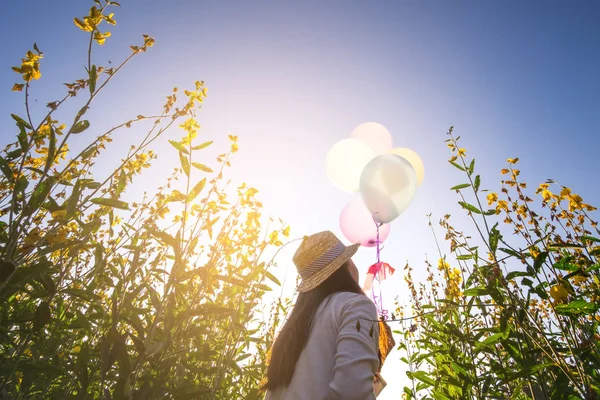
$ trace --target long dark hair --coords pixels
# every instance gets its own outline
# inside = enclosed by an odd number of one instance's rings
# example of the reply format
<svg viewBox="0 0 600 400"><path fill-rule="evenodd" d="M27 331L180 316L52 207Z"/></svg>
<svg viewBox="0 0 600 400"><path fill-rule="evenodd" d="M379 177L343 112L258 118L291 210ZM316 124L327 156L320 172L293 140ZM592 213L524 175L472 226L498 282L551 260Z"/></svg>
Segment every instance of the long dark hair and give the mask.
<svg viewBox="0 0 600 400"><path fill-rule="evenodd" d="M277 337L271 351L270 360L267 370L266 382L262 390L274 390L280 387L286 387L290 384L298 359L308 340L312 324L316 316L317 309L324 300L333 293L342 292L348 292L364 294L359 285L352 276L346 263L332 274L329 278L312 290L299 294L290 316Z"/></svg>

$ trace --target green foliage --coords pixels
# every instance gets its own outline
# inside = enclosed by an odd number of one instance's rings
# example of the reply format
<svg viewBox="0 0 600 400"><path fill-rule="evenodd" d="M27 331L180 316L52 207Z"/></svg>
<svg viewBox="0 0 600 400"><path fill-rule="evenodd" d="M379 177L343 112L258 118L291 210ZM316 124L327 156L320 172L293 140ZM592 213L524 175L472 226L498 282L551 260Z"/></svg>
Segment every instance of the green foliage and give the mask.
<svg viewBox="0 0 600 400"><path fill-rule="evenodd" d="M98 29L106 24L115 25L113 14L106 11L119 3L95 1L87 16L75 19L75 25L91 36L86 78L67 84L68 93L60 100L48 104L48 114L37 123L29 113L28 95L33 81L39 79L42 54L35 45L15 70L25 83L15 84L14 91L24 90L24 117L13 115L17 128L17 140L6 147L0 158L0 381L0 398L99 399L134 399L257 398L267 355L279 318L289 304L275 303L269 320L258 319L259 303L270 282L280 284L269 271L274 262L266 260L281 244L277 234L288 235L289 228L270 229L261 227L261 205L256 197L257 191L243 184L234 191L235 203L229 203L223 173L237 147L237 137L231 136L231 151L218 157L217 173L213 174L204 151L212 142L193 144L199 129L195 116L207 94L202 81L180 96L176 88L168 97L161 113L152 117L138 116L93 139L79 154L72 155L68 146L73 135L87 136L93 123L83 118L98 94L131 59L153 45L154 39L144 34L141 46L131 46L131 55L115 68L92 64L94 44L103 45L111 33ZM149 146L178 122L185 134L181 140L169 140L180 156L181 166L155 193L138 198L125 190L158 158ZM100 178L92 166L100 164L113 135L144 121L152 121L152 127L113 171ZM63 103L74 101L84 99L68 128L53 117Z"/></svg>
<svg viewBox="0 0 600 400"><path fill-rule="evenodd" d="M450 214L439 220L456 266L452 268L441 253L437 271L427 262L428 284L414 285L408 264L406 278L413 301L413 325L403 327L400 349L405 353L401 360L408 366L412 386L404 389L405 398L462 399L591 399L600 397L600 270L597 223L588 213L596 210L564 186L557 195L549 190L551 182L540 185L536 192L541 196L541 206L534 209L535 203L526 193L527 184L519 180L518 159L508 159L508 168L501 170L508 178L502 181L502 199L494 192L487 194L488 210L483 207L480 188L481 178L474 172L475 160L467 160L466 151L459 147L451 128L447 142L453 153L450 163L465 174L469 182L452 187L460 196L459 205L466 211L479 235L477 241L450 225ZM463 190L471 188L472 199L468 202Z"/></svg>

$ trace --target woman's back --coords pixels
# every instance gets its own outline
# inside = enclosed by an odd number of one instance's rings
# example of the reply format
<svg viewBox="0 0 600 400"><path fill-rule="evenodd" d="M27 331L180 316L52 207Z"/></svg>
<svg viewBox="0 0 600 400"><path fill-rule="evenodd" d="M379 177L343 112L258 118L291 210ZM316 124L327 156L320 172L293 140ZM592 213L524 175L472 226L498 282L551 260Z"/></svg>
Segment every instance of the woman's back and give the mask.
<svg viewBox="0 0 600 400"><path fill-rule="evenodd" d="M340 292L327 297L318 308L307 342L296 364L292 380L287 388L280 387L267 393L266 400L327 400L331 399L358 400L374 399L373 390L373 377L379 367L379 359L377 353L379 332L375 305L364 295L350 292Z"/></svg>

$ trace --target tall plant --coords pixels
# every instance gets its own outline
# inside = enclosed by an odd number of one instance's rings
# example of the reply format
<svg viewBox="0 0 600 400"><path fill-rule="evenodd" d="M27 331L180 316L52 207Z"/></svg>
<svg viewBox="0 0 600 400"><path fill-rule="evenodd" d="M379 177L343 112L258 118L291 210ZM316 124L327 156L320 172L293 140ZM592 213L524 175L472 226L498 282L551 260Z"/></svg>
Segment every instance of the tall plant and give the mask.
<svg viewBox="0 0 600 400"><path fill-rule="evenodd" d="M68 148L74 135L87 135L93 122L86 119L87 112L102 90L136 56L153 46L154 38L144 34L142 44L131 47L131 54L116 67L95 65L93 56L96 46L104 44L111 34L103 26L116 24L112 10L118 2L95 0L87 16L73 19L77 27L89 35L86 76L66 85L68 91L60 100L49 103L47 115L36 121L30 111L30 94L41 75L40 65L43 54L35 44L15 70L22 80L14 85L13 90L24 94L24 114L12 115L17 127L17 140L6 147L0 158L0 398L149 399L234 398L255 397L278 312L274 311L270 326L256 317L260 299L270 288L264 281L279 282L268 270L274 263L270 257L290 230L282 225L262 227L261 204L256 197L257 190L244 184L231 190L223 177L231 155L238 150L237 137L231 136L230 152L217 156L217 171L206 165L204 151L213 142L198 142L196 115L207 94L203 81L181 95L176 87L167 98L162 111L152 116L140 116L116 124L75 155ZM150 145L177 124L185 132L181 140L169 140L181 160L174 173L154 192L135 199L123 197L128 187L158 158ZM122 130L139 125L143 121L153 122L141 141L133 146L121 164L108 173L93 167L101 161L113 136ZM71 121L64 124L55 119L55 112L67 102L82 101Z"/></svg>
<svg viewBox="0 0 600 400"><path fill-rule="evenodd" d="M600 397L600 261L600 233L590 213L596 210L568 188L549 181L540 185L536 191L541 199L536 203L527 191L527 184L519 178L518 159L509 159L503 174L501 193L482 194L480 177L475 170L475 159L469 159L450 128L447 143L453 154L448 162L465 174L467 182L453 187L460 197L459 203L473 222L474 238L451 226L449 214L440 220L452 256L447 258L441 252L437 270L428 264L429 277L426 283L414 284L407 265L407 281L412 294L414 318L411 329L405 329L400 347L406 354L403 360L408 366L412 385L404 389L406 398L465 399L511 398L560 399L595 399Z"/></svg>

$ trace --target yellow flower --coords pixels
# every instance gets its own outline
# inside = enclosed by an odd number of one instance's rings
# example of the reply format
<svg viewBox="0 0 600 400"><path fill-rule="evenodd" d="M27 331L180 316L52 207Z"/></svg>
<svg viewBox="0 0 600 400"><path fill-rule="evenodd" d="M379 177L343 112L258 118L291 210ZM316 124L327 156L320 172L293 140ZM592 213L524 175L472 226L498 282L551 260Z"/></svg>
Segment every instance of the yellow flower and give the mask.
<svg viewBox="0 0 600 400"><path fill-rule="evenodd" d="M57 210L56 210L51 213L52 218L57 221L64 221L64 218L65 220L67 214L67 210L61 209Z"/></svg>
<svg viewBox="0 0 600 400"><path fill-rule="evenodd" d="M450 265L444 260L446 259L439 259L438 262L438 270L446 270L450 268Z"/></svg>
<svg viewBox="0 0 600 400"><path fill-rule="evenodd" d="M538 247L536 246L531 246L530 248L530 252L533 257L536 258L537 258L540 253L540 251Z"/></svg>
<svg viewBox="0 0 600 400"><path fill-rule="evenodd" d="M563 187L560 193L560 197L565 200L569 200L568 199L571 194L571 190L568 188L567 187Z"/></svg>
<svg viewBox="0 0 600 400"><path fill-rule="evenodd" d="M508 211L508 205L507 201L503 200L499 200L496 209L498 211L503 210Z"/></svg>
<svg viewBox="0 0 600 400"><path fill-rule="evenodd" d="M538 194L544 190L546 190L549 186L549 184L545 183L542 184L541 183L536 191L536 194Z"/></svg>
<svg viewBox="0 0 600 400"><path fill-rule="evenodd" d="M48 242L49 245L52 246L56 244L64 243L67 239L67 230L62 227L61 227L54 233L48 233L45 237Z"/></svg>
<svg viewBox="0 0 600 400"><path fill-rule="evenodd" d="M515 159L509 158L508 157L507 162L510 164L514 164L518 163L519 159L520 158L513 158Z"/></svg>
<svg viewBox="0 0 600 400"><path fill-rule="evenodd" d="M551 200L552 196L553 196L552 192L546 189L542 190L542 197L544 201L548 201Z"/></svg>
<svg viewBox="0 0 600 400"><path fill-rule="evenodd" d="M569 201L569 210L572 211L583 208L582 207L582 205L583 201L582 199L579 195L575 194L574 194L570 196Z"/></svg>
<svg viewBox="0 0 600 400"><path fill-rule="evenodd" d="M553 299L558 302L562 302L567 299L569 294L567 290L562 286L557 284L557 285L552 286L550 289L550 294Z"/></svg>
<svg viewBox="0 0 600 400"><path fill-rule="evenodd" d="M587 277L586 277L582 275L575 275L572 279L573 283L579 286L587 280Z"/></svg>
<svg viewBox="0 0 600 400"><path fill-rule="evenodd" d="M462 157L466 156L466 149L462 148L459 148L458 151L458 155Z"/></svg>
<svg viewBox="0 0 600 400"><path fill-rule="evenodd" d="M488 205L492 205L494 203L498 200L498 196L497 194L492 192L487 195Z"/></svg>

